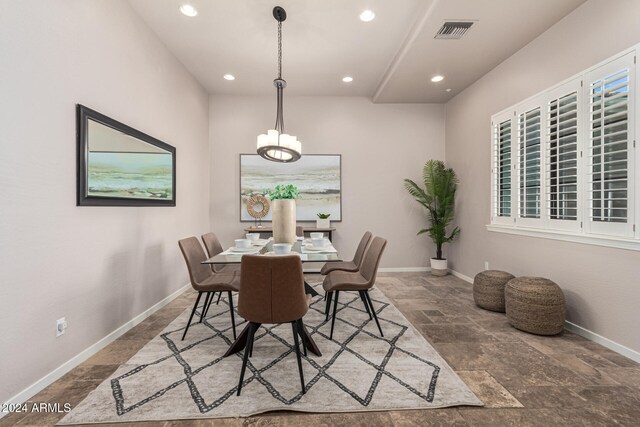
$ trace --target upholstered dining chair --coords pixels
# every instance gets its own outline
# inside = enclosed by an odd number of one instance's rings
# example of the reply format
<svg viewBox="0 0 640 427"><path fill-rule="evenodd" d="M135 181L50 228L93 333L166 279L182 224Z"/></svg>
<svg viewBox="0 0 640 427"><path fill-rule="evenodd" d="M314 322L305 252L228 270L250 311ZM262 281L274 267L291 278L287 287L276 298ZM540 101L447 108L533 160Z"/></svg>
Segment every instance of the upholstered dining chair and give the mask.
<svg viewBox="0 0 640 427"><path fill-rule="evenodd" d="M375 283L378 268L381 257L386 245L387 241L380 237L375 237L372 241L364 256L360 270L356 272L334 271L328 274L325 278L323 283L323 287L327 295L326 312L326 321L329 317L329 312L333 295L335 292L335 298L332 317L330 335L330 340L332 338L337 310L339 295L341 291L357 291L365 306L365 308L370 318L374 318L381 336L384 336L370 297L368 293Z"/></svg>
<svg viewBox="0 0 640 427"><path fill-rule="evenodd" d="M216 234L212 232L202 235L201 237L208 255L211 258L223 252L223 247ZM240 270L240 266L236 264L216 265L211 263L211 269L215 272L223 272L230 273L235 271L239 274ZM216 305L218 304L223 293L219 291ZM215 291L209 300L209 304L210 306L215 296ZM208 305L204 312L208 311Z"/></svg>
<svg viewBox="0 0 640 427"><path fill-rule="evenodd" d="M201 309L200 323L205 316L209 306L215 292L227 292L229 306L234 340L236 337L236 333L232 292L239 292L240 280L240 276L237 271L218 273L214 272L209 266L201 263L208 259L200 243L196 237L190 237L179 241L179 246L186 262L189 273L191 284L194 290L198 291L198 295L195 302L182 338L184 340L203 293L205 294L205 301Z"/></svg>
<svg viewBox="0 0 640 427"><path fill-rule="evenodd" d="M360 242L357 248L352 261L336 262L329 262L324 265L321 270L321 275L326 275L333 271L340 270L340 271L355 272L360 269L365 251L372 237L372 232L366 231L362 237Z"/></svg>
<svg viewBox="0 0 640 427"><path fill-rule="evenodd" d="M271 256L243 255L241 263L241 282L238 303L238 313L249 323L247 339L237 391L237 395L240 395L247 363L249 357L252 353L255 334L261 324L291 323L300 378L303 394L306 390L302 367L298 336L302 334L303 323L302 318L307 312L311 299L311 295L305 294L302 264L299 256ZM306 355L304 338L302 344Z"/></svg>

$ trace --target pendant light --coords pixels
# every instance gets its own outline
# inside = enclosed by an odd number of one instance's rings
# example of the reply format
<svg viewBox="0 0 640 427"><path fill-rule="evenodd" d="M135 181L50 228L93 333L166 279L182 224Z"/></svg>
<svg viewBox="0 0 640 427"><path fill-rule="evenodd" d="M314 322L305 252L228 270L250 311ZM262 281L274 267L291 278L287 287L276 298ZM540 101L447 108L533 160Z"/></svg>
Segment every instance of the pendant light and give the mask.
<svg viewBox="0 0 640 427"><path fill-rule="evenodd" d="M301 142L294 136L285 133L283 115L283 91L287 84L282 77L282 34L281 36L282 23L286 18L286 12L282 7L276 6L273 10L273 15L278 23L278 76L273 82L277 92L277 102L276 121L274 129L269 129L266 134L262 134L257 137L257 153L262 157L268 160L278 162L294 162L300 159L301 155Z"/></svg>

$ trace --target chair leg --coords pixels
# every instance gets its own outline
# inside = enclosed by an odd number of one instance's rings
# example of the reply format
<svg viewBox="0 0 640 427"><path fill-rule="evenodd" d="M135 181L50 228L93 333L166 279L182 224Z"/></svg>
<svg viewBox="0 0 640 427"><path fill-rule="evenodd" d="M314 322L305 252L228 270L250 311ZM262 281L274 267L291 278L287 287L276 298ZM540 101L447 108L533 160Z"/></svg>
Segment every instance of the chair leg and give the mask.
<svg viewBox="0 0 640 427"><path fill-rule="evenodd" d="M216 292L212 292L211 294L211 298L209 300L208 304L206 305L206 309L204 313L204 315L205 319L207 315L210 307L212 304Z"/></svg>
<svg viewBox="0 0 640 427"><path fill-rule="evenodd" d="M244 351L242 368L241 369L240 378L237 389L237 396L240 396L243 381L247 363L249 354L249 350L253 344L253 340L256 328L254 324L250 322L249 329L248 333L246 346Z"/></svg>
<svg viewBox="0 0 640 427"><path fill-rule="evenodd" d="M369 316L370 320L373 320L366 297L364 296L364 292L366 291L358 291L362 301L365 307L366 311Z"/></svg>
<svg viewBox="0 0 640 427"><path fill-rule="evenodd" d="M182 337L182 340L184 340L194 315L200 299L202 294L200 291L195 302L188 322Z"/></svg>
<svg viewBox="0 0 640 427"><path fill-rule="evenodd" d="M217 305L219 304L222 293L221 290L218 295L217 301L216 304Z"/></svg>
<svg viewBox="0 0 640 427"><path fill-rule="evenodd" d="M232 291L228 291L229 308L230 308L232 326L234 341L236 338L236 328L234 315L234 311L232 295Z"/></svg>
<svg viewBox="0 0 640 427"><path fill-rule="evenodd" d="M337 309L339 295L339 291L335 291L335 298L333 312L332 320L331 325L330 336L330 340L332 339L334 328L335 321Z"/></svg>
<svg viewBox="0 0 640 427"><path fill-rule="evenodd" d="M333 292L330 292L326 293L326 297L327 295L325 313L326 315L325 320L328 321L331 307L331 303L333 295Z"/></svg>
<svg viewBox="0 0 640 427"><path fill-rule="evenodd" d="M205 315L205 312L207 308L209 300L211 296L211 292L206 292L205 299L204 303L202 307L201 312L199 323L202 323L203 320Z"/></svg>
<svg viewBox="0 0 640 427"><path fill-rule="evenodd" d="M368 291L364 291L364 294L367 300L376 323L380 333L381 337L384 337L381 327L379 322L374 308L373 307L372 302L368 293Z"/></svg>
<svg viewBox="0 0 640 427"><path fill-rule="evenodd" d="M302 389L302 393L305 394L306 390L303 372L298 337L298 321L291 322L295 348L297 361L298 365L300 378Z"/></svg>
<svg viewBox="0 0 640 427"><path fill-rule="evenodd" d="M300 319L297 322L297 330L300 337L303 349L304 355L307 356L307 350L305 340L303 334L303 321L304 320Z"/></svg>

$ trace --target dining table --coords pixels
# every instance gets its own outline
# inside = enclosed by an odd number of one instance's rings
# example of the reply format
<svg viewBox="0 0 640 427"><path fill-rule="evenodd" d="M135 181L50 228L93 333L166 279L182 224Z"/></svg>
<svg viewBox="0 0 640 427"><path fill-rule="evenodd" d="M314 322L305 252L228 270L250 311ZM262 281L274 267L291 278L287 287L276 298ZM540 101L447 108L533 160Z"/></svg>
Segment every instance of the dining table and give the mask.
<svg viewBox="0 0 640 427"><path fill-rule="evenodd" d="M247 248L243 248L231 247L216 255L202 262L203 264L214 265L224 265L241 264L242 257L247 254L269 256L283 256L277 255L273 252L273 238L268 239L260 239L253 241L251 246ZM337 251L329 239L326 239L326 244L321 247L316 247L312 245L311 239L303 238L299 237L292 246L291 251L285 255L296 255L300 257L302 263L318 262L322 263L331 262L338 262L342 261ZM248 324L227 351L223 357L229 356L238 352L245 348L248 335ZM305 326L299 329L299 333L307 349L312 353L318 356L322 355L320 350L312 338ZM319 294L305 279L304 284L305 292L313 297L319 296Z"/></svg>

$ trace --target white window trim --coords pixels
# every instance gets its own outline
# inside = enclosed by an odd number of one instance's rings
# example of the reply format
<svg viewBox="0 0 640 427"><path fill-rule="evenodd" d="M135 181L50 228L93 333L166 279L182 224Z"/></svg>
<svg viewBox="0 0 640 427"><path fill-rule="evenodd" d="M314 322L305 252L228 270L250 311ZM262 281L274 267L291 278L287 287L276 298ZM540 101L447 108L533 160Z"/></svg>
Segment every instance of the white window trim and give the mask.
<svg viewBox="0 0 640 427"><path fill-rule="evenodd" d="M640 240L636 238L621 238L610 236L595 235L578 232L563 231L552 229L547 230L538 228L518 227L496 224L487 224L486 229L491 232L494 232L555 240L600 246L637 251L640 251Z"/></svg>
<svg viewBox="0 0 640 427"><path fill-rule="evenodd" d="M640 102L640 70L637 64L637 59L640 54L640 43L595 65L565 80L554 86L492 116L491 151L491 192L490 215L491 223L486 225L487 231L533 237L630 250L640 251L640 151L636 143L636 135L640 135L640 114L636 104ZM633 225L633 235L627 237L608 234L597 234L591 231L587 225L586 201L584 182L578 193L578 221L581 227L564 229L552 227L550 223L555 222L547 218L546 205L543 212L544 216L540 223L530 226L521 222L526 218L519 218L518 172L512 168L512 194L511 217L496 217L494 210L495 190L494 157L493 124L497 124L499 119L504 122L506 116L511 116L512 136L514 142L518 115L523 110L522 105L530 106L537 101L542 108L543 143L546 148L547 140L545 129L547 101L550 95L557 92L560 87L569 85L577 79L588 85L584 79L589 73L630 53L634 54L634 66L630 81L635 92L630 104L629 116L632 121L629 131L630 149L634 151L629 157L630 206L633 211L629 219ZM580 140L585 141L584 136L588 135L588 129L579 128L579 150L583 151L588 148ZM589 101L582 86L578 92L579 102L583 105ZM578 162L579 176L584 177L585 163L584 158L580 157ZM512 165L515 160L515 149L519 149L517 141L514 147L512 142ZM546 174L546 154L543 154L543 169ZM543 197L543 203L546 203L546 191ZM546 185L543 174L543 190Z"/></svg>

